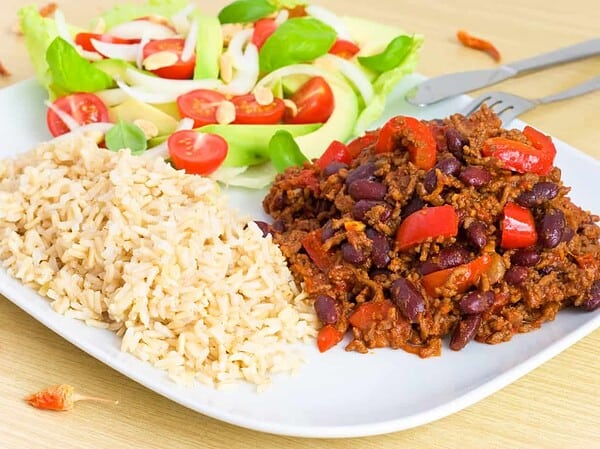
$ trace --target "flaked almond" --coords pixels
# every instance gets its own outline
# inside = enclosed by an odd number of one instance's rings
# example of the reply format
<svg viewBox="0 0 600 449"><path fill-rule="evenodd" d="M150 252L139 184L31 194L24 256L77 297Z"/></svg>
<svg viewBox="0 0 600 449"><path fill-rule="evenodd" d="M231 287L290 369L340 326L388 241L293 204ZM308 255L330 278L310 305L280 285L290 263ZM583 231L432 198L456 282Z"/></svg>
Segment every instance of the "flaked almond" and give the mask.
<svg viewBox="0 0 600 449"><path fill-rule="evenodd" d="M222 37L224 46L228 46L229 43L235 34L244 29L244 26L241 24L235 24L229 23L231 24L223 24L221 27Z"/></svg>
<svg viewBox="0 0 600 449"><path fill-rule="evenodd" d="M152 54L147 57L143 61L143 65L145 69L150 70L156 70L162 68L171 66L175 64L178 60L178 55L170 51L161 51Z"/></svg>
<svg viewBox="0 0 600 449"><path fill-rule="evenodd" d="M226 53L221 54L219 61L220 69L220 75L222 80L226 83L230 83L233 78L233 58L229 52L224 52Z"/></svg>
<svg viewBox="0 0 600 449"><path fill-rule="evenodd" d="M78 45L75 46L79 54L89 61L98 61L104 59L102 55L97 52L84 50L82 46Z"/></svg>
<svg viewBox="0 0 600 449"><path fill-rule="evenodd" d="M257 87L253 92L257 103L262 106L270 105L274 101L274 97L272 91L265 87Z"/></svg>
<svg viewBox="0 0 600 449"><path fill-rule="evenodd" d="M84 138L92 140L96 143L98 144L102 142L104 140L105 136L103 132L96 130L88 130L83 133Z"/></svg>
<svg viewBox="0 0 600 449"><path fill-rule="evenodd" d="M152 122L148 120L142 119L137 119L132 122L140 128L143 132L147 140L157 136L159 133L157 126Z"/></svg>
<svg viewBox="0 0 600 449"><path fill-rule="evenodd" d="M298 111L297 104L296 106L295 102L290 99L283 99L284 104L287 110L289 110L292 117L294 117L297 115Z"/></svg>
<svg viewBox="0 0 600 449"><path fill-rule="evenodd" d="M104 34L106 30L106 24L105 20L101 17L97 19L97 20L92 31L92 33L100 34Z"/></svg>
<svg viewBox="0 0 600 449"><path fill-rule="evenodd" d="M222 101L219 105L216 110L215 116L216 116L217 123L222 124L227 124L231 123L235 120L236 116L235 106L232 102L228 101Z"/></svg>

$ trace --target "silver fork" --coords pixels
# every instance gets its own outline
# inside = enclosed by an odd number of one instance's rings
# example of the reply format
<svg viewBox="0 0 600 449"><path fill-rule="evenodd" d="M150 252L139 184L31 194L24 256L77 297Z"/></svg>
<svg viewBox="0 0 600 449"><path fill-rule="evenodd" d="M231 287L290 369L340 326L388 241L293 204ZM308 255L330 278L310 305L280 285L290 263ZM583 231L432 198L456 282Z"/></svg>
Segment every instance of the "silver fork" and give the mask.
<svg viewBox="0 0 600 449"><path fill-rule="evenodd" d="M485 103L494 112L499 116L505 126L519 115L539 105L567 99L579 96L600 89L600 76L598 76L561 92L551 95L536 99L529 99L513 94L498 91L485 93L475 99L466 106L463 110L463 114L467 116L479 109Z"/></svg>

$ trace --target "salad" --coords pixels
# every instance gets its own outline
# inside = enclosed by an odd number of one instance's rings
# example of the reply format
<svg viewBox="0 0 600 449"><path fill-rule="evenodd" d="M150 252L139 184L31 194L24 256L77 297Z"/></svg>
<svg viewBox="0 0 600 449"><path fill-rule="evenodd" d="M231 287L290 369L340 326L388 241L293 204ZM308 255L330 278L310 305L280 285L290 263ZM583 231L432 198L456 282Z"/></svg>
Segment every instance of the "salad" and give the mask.
<svg viewBox="0 0 600 449"><path fill-rule="evenodd" d="M276 172L314 158L338 159L347 153L342 143L328 149L330 141L346 142L361 133L382 114L387 96L398 80L414 70L423 37L404 33L399 29L357 18L340 16L322 7L295 0L237 0L223 8L216 17L203 14L199 7L184 0L149 0L143 5L123 4L106 11L87 29L68 24L60 9L51 17L42 17L34 5L20 9L19 15L26 45L40 83L48 92L47 126L54 137L70 133L95 132L110 151L128 147L133 153L145 156L163 155L178 169L213 177L231 185L260 188L270 183Z"/></svg>

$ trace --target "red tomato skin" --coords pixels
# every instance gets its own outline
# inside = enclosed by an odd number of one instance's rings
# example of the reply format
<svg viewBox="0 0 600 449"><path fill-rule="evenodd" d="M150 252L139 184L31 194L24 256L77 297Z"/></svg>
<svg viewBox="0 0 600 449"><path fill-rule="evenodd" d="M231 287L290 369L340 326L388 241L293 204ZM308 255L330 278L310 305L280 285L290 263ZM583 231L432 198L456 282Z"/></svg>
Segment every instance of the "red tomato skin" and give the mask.
<svg viewBox="0 0 600 449"><path fill-rule="evenodd" d="M97 52L91 41L93 39L103 42L109 43L120 44L136 44L140 42L140 39L126 39L114 36L108 34L88 33L82 32L75 35L75 43L80 46L87 51L93 51Z"/></svg>
<svg viewBox="0 0 600 449"><path fill-rule="evenodd" d="M277 28L277 24L276 24L274 19L264 18L257 21L254 26L254 30L252 35L251 42L260 50L266 40L274 33Z"/></svg>
<svg viewBox="0 0 600 449"><path fill-rule="evenodd" d="M214 134L201 134L192 130L180 130L172 134L167 141L170 156L173 163L177 169L183 169L188 173L192 174L207 175L215 171L223 162L227 155L228 144L221 136Z"/></svg>
<svg viewBox="0 0 600 449"><path fill-rule="evenodd" d="M342 340L343 336L333 325L327 324L320 329L318 333L317 340L317 344L318 348L321 353L326 351L336 345Z"/></svg>
<svg viewBox="0 0 600 449"><path fill-rule="evenodd" d="M523 207L509 201L504 207L503 212L503 218L501 224L501 247L505 249L510 249L525 248L534 245L537 241L537 235L534 218L532 212L527 208Z"/></svg>
<svg viewBox="0 0 600 449"><path fill-rule="evenodd" d="M181 61L181 55L185 40L178 38L168 38L170 39L154 40L149 42L143 49L143 57L144 59L154 53L162 51L170 51L177 54L178 58L177 62L171 66L163 67L151 71L151 72L162 78L171 79L191 79L193 76L195 65L195 54L187 61Z"/></svg>
<svg viewBox="0 0 600 449"><path fill-rule="evenodd" d="M453 283L456 289L457 293L463 293L478 282L482 274L489 268L492 263L492 258L489 254L485 254L468 263L442 270L437 271L424 275L421 282L425 290L429 296L434 297L438 296L437 289L444 287L454 272L461 274L453 279Z"/></svg>
<svg viewBox="0 0 600 449"><path fill-rule="evenodd" d="M335 262L334 255L330 252L324 250L321 238L321 230L318 229L309 233L303 237L301 243L304 249L314 264L323 272L327 272Z"/></svg>
<svg viewBox="0 0 600 449"><path fill-rule="evenodd" d="M330 54L333 54L346 59L350 59L360 51L360 47L354 43L350 41L342 39L337 39L329 51Z"/></svg>
<svg viewBox="0 0 600 449"><path fill-rule="evenodd" d="M330 163L335 161L342 162L346 164L350 164L352 160L352 156L349 151L347 146L341 142L333 140L326 150L321 156L315 163L322 169L325 169Z"/></svg>
<svg viewBox="0 0 600 449"><path fill-rule="evenodd" d="M65 112L70 115L81 125L100 122L109 122L108 110L103 102L99 97L92 93L76 93L61 97L54 101L54 105ZM69 129L52 109L48 109L46 116L47 126L52 136L55 137L69 132Z"/></svg>
<svg viewBox="0 0 600 449"><path fill-rule="evenodd" d="M280 122L285 112L285 103L279 98L274 98L273 102L268 105L261 105L257 103L254 94L244 95L233 97L231 101L235 105L236 113L236 117L233 123L240 124L275 124Z"/></svg>
<svg viewBox="0 0 600 449"><path fill-rule="evenodd" d="M394 306L388 299L383 301L372 301L363 303L357 307L349 318L350 324L354 327L361 330L366 331L370 329L372 325L387 318L389 312Z"/></svg>
<svg viewBox="0 0 600 449"><path fill-rule="evenodd" d="M294 116L288 115L284 118L286 123L295 124L318 123L323 123L327 121L333 112L334 106L334 97L331 88L327 82L323 77L317 76L309 80L303 85L292 95L291 100L297 105L297 112Z"/></svg>
<svg viewBox="0 0 600 449"><path fill-rule="evenodd" d="M356 138L347 144L348 150L353 158L357 157L361 153L363 149L373 146L377 141L378 137L378 131L367 131L364 135Z"/></svg>
<svg viewBox="0 0 600 449"><path fill-rule="evenodd" d="M190 118L194 120L194 127L198 128L207 125L217 123L216 113L219 103L226 100L225 96L218 92L206 89L197 89L179 96L176 101L179 112L182 117Z"/></svg>
<svg viewBox="0 0 600 449"><path fill-rule="evenodd" d="M458 231L458 216L454 207L450 205L444 205L442 206L428 207L415 212L410 215L403 220L398 228L396 235L397 248L401 251L408 249L421 243L430 238L445 237L452 237L457 235Z"/></svg>

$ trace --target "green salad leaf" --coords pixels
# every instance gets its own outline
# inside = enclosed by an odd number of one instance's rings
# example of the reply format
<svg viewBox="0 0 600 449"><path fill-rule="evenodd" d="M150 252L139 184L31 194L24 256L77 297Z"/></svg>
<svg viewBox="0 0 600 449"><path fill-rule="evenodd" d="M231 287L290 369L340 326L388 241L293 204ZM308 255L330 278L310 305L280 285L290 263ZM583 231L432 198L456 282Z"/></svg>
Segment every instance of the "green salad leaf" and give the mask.
<svg viewBox="0 0 600 449"><path fill-rule="evenodd" d="M282 172L289 167L294 166L299 166L308 160L303 154L293 137L288 131L282 130L278 130L270 140L268 149L272 164L278 172Z"/></svg>
<svg viewBox="0 0 600 449"><path fill-rule="evenodd" d="M193 78L196 79L217 78L219 73L219 58L222 52L223 47L223 43L221 27L219 20L215 17L203 15L198 13L194 18L198 23L198 37L196 43L196 60Z"/></svg>
<svg viewBox="0 0 600 449"><path fill-rule="evenodd" d="M308 17L291 18L282 23L264 43L259 53L260 72L267 73L284 66L311 61L327 53L337 39L337 34L333 28L316 19Z"/></svg>
<svg viewBox="0 0 600 449"><path fill-rule="evenodd" d="M231 23L244 23L253 22L269 15L276 11L276 6L267 0L237 0L224 7L217 16L221 24Z"/></svg>
<svg viewBox="0 0 600 449"><path fill-rule="evenodd" d="M105 135L105 142L108 149L112 151L118 151L126 148L130 149L132 154L139 154L144 152L147 147L147 142L143 131L139 127L132 123L119 120L117 124L112 127Z"/></svg>
<svg viewBox="0 0 600 449"><path fill-rule="evenodd" d="M361 65L369 69L379 73L391 70L399 66L412 51L415 44L415 40L414 37L406 35L400 35L393 39L381 53L369 56L360 56L357 58Z"/></svg>
<svg viewBox="0 0 600 449"><path fill-rule="evenodd" d="M298 6L303 6L308 5L308 2L303 0L270 0L271 3L276 6L277 9L287 8L288 9L292 9Z"/></svg>
<svg viewBox="0 0 600 449"><path fill-rule="evenodd" d="M169 18L187 6L189 0L149 0L144 4L125 3L114 6L103 13L101 17L104 21L108 30L116 25L136 19L141 17L155 15Z"/></svg>
<svg viewBox="0 0 600 449"><path fill-rule="evenodd" d="M93 92L104 89L111 88L114 84L113 79L106 73L96 68L87 60L80 55L70 44L60 37L56 37L47 49L46 54L46 59L51 77L51 84L57 87L64 92Z"/></svg>

